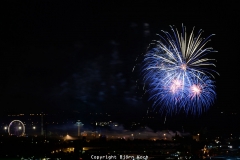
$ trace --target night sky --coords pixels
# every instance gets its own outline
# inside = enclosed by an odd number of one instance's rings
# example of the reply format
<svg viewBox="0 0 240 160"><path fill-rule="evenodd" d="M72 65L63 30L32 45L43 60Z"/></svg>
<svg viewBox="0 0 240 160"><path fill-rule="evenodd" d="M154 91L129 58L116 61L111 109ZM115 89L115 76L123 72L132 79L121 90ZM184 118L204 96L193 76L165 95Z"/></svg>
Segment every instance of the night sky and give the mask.
<svg viewBox="0 0 240 160"><path fill-rule="evenodd" d="M108 3L100 1L91 2L75 1L62 3L58 1L42 2L3 1L1 5L1 46L0 69L1 78L0 91L1 113L16 112L51 112L59 110L67 110L93 112L108 112L116 116L123 117L127 115L143 116L151 103L146 101L146 97L141 98L141 92L137 89L135 81L139 78L137 73L132 73L132 68L136 65L135 58L145 52L148 45L153 39L157 39L156 33L160 33L161 30L170 31L169 25L175 25L179 30L183 22L189 33L195 25L195 31L204 29L203 38L212 34L216 34L208 44L219 52L210 54L218 61L216 70L220 73L220 77L216 77L217 95L216 104L200 118L207 117L207 121L217 119L217 114L221 111L232 113L239 112L239 68L239 34L240 22L237 4L219 1L208 3L197 1L193 3L155 3L147 1L142 2L128 3L109 1ZM174 119L174 123L182 117Z"/></svg>

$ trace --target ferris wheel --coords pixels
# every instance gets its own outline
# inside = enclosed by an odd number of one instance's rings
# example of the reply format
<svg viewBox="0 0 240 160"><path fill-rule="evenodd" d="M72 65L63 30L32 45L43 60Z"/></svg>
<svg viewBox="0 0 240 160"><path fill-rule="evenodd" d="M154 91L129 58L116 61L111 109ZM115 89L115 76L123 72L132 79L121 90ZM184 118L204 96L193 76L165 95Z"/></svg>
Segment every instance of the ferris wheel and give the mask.
<svg viewBox="0 0 240 160"><path fill-rule="evenodd" d="M19 120L14 120L12 121L11 121L8 127L8 131L9 135L22 136L24 136L25 132L25 127L23 123Z"/></svg>

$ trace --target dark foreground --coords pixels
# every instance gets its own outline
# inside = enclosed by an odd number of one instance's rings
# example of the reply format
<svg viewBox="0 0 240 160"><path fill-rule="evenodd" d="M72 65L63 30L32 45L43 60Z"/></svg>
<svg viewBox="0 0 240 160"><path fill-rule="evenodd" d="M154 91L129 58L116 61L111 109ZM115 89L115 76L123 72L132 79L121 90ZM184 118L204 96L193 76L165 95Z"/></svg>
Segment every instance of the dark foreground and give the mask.
<svg viewBox="0 0 240 160"><path fill-rule="evenodd" d="M107 140L105 137L94 139L89 140L85 138L78 138L70 140L65 140L60 138L52 137L48 138L44 137L24 137L2 136L0 139L0 160L6 160L4 159L13 160L17 159L28 160L48 160L58 159L65 160L77 160L81 159L85 160L92 159L109 159L150 159L154 160L161 159L207 159L208 157L220 159L227 159L236 159L239 153L238 149L230 149L228 150L213 148L216 147L211 144L212 150L203 142L198 142L194 141L190 138L188 138L170 141L164 140L143 140L137 139L133 140L117 139ZM216 157L218 154L218 158Z"/></svg>

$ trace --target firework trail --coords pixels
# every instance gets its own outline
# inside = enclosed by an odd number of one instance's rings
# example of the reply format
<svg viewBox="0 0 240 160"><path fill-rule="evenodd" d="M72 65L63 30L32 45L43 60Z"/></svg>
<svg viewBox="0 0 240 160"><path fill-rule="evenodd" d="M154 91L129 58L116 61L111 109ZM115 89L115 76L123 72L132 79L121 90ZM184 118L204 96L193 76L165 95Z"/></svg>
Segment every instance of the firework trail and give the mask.
<svg viewBox="0 0 240 160"><path fill-rule="evenodd" d="M206 48L205 46L208 41L209 43L211 35L206 38L201 38L202 30L199 31L195 37L194 34L194 28L188 37L186 32L186 28L182 25L182 33L179 34L178 30L170 26L173 34L163 31L163 35L158 35L161 39L149 44L155 47L151 47L143 57L141 73L145 88L144 88L149 95L149 100L153 101L153 107L155 108L160 107L160 112L162 113L166 112L167 114L178 113L183 110L185 113L200 114L208 109L213 104L216 97L215 87L213 79L214 79L213 73L219 74L210 67L216 65L212 62L216 60L206 58L206 55L212 52L217 52L211 48Z"/></svg>

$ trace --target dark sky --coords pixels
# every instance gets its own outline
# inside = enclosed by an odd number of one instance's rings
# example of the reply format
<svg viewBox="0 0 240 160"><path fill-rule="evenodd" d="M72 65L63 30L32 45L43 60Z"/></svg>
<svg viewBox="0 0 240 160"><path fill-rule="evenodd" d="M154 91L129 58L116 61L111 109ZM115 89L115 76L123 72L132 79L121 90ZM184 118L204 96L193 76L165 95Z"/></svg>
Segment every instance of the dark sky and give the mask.
<svg viewBox="0 0 240 160"><path fill-rule="evenodd" d="M117 3L113 1L106 3L101 1L60 3L59 1L41 2L4 1L1 5L1 36L2 42L0 64L1 82L0 87L1 109L2 113L16 111L26 112L51 111L58 109L118 112L128 112L133 113L137 111L141 114L150 105L139 97L135 84L138 77L132 71L137 56L146 51L146 48L152 39L156 39L155 34L163 30L170 31L169 25L174 25L180 29L183 22L189 32L195 26L196 30L204 29L204 38L211 34L216 34L209 44L219 53L212 53L217 60L217 71L221 74L217 79L217 100L213 110L222 110L231 112L239 110L239 88L239 61L238 56L239 48L239 15L237 4L219 1L208 3L197 1L190 3L156 3L147 1L131 3Z"/></svg>

